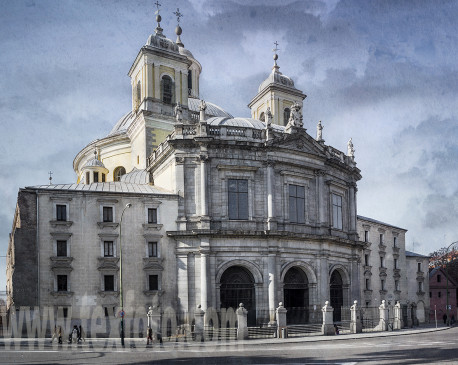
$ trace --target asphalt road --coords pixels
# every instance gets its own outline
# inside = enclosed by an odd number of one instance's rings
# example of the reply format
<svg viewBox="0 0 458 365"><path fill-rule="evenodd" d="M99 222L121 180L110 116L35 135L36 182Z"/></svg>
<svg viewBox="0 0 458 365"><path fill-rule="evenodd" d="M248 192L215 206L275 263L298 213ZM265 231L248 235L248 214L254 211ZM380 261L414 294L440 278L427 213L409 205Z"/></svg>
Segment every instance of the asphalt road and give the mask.
<svg viewBox="0 0 458 365"><path fill-rule="evenodd" d="M116 345L104 347L104 342L79 346L75 345L65 348L54 348L48 344L37 348L34 344L8 347L0 346L0 364L7 364L167 364L171 363L182 364L314 364L458 364L458 327L441 331L398 336L350 339L345 339L346 336L336 337L331 341L307 342L293 342L277 340L267 340L263 343L251 344L247 342L240 344L233 342L226 344L182 344L166 343L162 348L156 344L152 347L145 347L142 341L134 348L117 348Z"/></svg>

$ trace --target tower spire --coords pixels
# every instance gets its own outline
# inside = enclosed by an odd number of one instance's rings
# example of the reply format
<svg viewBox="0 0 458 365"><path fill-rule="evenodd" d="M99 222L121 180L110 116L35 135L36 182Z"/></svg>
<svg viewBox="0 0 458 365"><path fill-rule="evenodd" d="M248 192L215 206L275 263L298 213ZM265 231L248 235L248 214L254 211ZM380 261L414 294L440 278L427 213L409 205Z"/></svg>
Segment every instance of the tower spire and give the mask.
<svg viewBox="0 0 458 365"><path fill-rule="evenodd" d="M180 36L182 33L182 29L179 24L180 20L180 18L184 15L181 13L180 12L178 7L176 12L173 12L174 15L176 15L178 24L177 23L177 27L175 29L175 33L177 34L177 38L176 43L178 46L184 47L184 45L181 40L180 37Z"/></svg>
<svg viewBox="0 0 458 365"><path fill-rule="evenodd" d="M278 45L280 44L276 41L274 42L275 48L271 50L274 52L273 60L274 58L274 65L272 70L277 73L280 67L277 64L278 55L277 52L279 50Z"/></svg>
<svg viewBox="0 0 458 365"><path fill-rule="evenodd" d="M160 37L165 37L162 32L163 30L160 25L161 19L162 19L159 13L160 13L160 9L159 8L161 5L158 0L156 0L155 4L157 8L156 12L155 10L157 25L155 29L155 34Z"/></svg>

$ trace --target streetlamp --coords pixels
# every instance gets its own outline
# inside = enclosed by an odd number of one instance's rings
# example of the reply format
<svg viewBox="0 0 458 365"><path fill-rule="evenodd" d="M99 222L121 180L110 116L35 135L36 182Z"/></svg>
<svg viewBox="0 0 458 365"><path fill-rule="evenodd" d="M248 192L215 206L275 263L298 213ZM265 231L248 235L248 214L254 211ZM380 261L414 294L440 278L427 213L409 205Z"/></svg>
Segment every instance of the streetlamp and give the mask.
<svg viewBox="0 0 458 365"><path fill-rule="evenodd" d="M124 208L121 214L119 229L120 232L119 237L120 261L120 302L121 310L120 314L121 318L121 344L123 348L125 346L124 339L124 323L123 319L125 314L123 306L123 299L122 278L122 221L124 213L126 209L131 207L133 205L129 202Z"/></svg>
<svg viewBox="0 0 458 365"><path fill-rule="evenodd" d="M446 304L447 318L447 322L448 326L450 324L449 309L449 293L448 286L449 282L447 268L445 265L446 276L447 280L446 295ZM447 265L448 256L448 252L451 246L452 246L457 243L458 243L458 241L454 241L456 242L453 242L447 247L445 255L446 263L446 264Z"/></svg>

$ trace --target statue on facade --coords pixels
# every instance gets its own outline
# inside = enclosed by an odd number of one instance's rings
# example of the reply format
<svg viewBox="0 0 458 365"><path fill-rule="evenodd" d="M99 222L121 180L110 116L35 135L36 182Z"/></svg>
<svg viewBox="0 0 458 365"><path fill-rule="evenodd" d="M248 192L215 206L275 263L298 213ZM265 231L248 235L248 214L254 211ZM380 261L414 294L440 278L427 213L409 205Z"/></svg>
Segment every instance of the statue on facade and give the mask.
<svg viewBox="0 0 458 365"><path fill-rule="evenodd" d="M352 142L352 138L350 138L349 142L348 140L347 149L347 156L352 157L354 157L354 154L355 150Z"/></svg>
<svg viewBox="0 0 458 365"><path fill-rule="evenodd" d="M205 101L202 99L200 103L199 109L200 111L200 120L203 121L205 120L205 115L207 107Z"/></svg>
<svg viewBox="0 0 458 365"><path fill-rule="evenodd" d="M317 141L321 141L323 140L322 135L322 131L324 127L322 126L321 121L319 121L317 127L317 135L316 139Z"/></svg>
<svg viewBox="0 0 458 365"><path fill-rule="evenodd" d="M271 112L270 107L267 107L266 114L265 113L266 117L266 125L268 129L271 125L273 117L273 114Z"/></svg>
<svg viewBox="0 0 458 365"><path fill-rule="evenodd" d="M177 103L176 108L175 106L174 112L176 117L176 121L180 123L182 122L183 117L182 115L183 111L180 103Z"/></svg>
<svg viewBox="0 0 458 365"><path fill-rule="evenodd" d="M301 107L298 102L295 102L291 108L291 112L287 127L303 127L303 121L302 123L303 117L301 111Z"/></svg>

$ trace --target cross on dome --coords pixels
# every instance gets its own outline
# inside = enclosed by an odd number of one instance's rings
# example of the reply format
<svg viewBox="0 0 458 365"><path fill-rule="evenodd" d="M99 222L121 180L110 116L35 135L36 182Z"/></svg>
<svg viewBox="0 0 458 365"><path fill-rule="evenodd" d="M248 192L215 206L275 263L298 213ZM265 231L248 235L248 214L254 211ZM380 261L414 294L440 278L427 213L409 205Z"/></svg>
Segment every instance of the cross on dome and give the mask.
<svg viewBox="0 0 458 365"><path fill-rule="evenodd" d="M279 50L278 45L280 44L276 41L274 42L275 48L271 50L274 52L273 60L274 58L274 65L273 69L277 71L278 71L279 67L277 64L278 55L277 52Z"/></svg>
<svg viewBox="0 0 458 365"><path fill-rule="evenodd" d="M181 14L178 7L176 12L173 12L173 15L174 13L177 17L177 21L178 23L180 22L180 18L184 16L183 15L182 12Z"/></svg>
<svg viewBox="0 0 458 365"><path fill-rule="evenodd" d="M163 30L160 25L161 19L162 19L159 13L160 11L159 7L161 6L161 5L158 0L154 3L156 5L157 9L155 12L156 16L157 26L155 30L156 35L163 37L164 37L163 33L162 32Z"/></svg>

